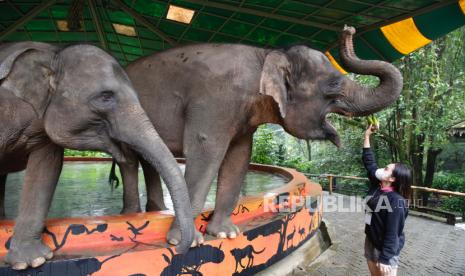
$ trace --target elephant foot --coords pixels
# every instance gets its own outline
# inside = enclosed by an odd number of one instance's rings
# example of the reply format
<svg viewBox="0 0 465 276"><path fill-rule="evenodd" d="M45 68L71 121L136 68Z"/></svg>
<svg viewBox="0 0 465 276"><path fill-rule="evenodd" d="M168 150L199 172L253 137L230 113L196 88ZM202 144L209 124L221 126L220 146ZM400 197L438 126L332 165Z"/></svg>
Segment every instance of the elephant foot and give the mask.
<svg viewBox="0 0 465 276"><path fill-rule="evenodd" d="M211 221L208 224L206 230L207 233L218 238L223 238L221 239L228 238L235 238L240 234L240 230L236 225L232 223L231 218L227 217L222 220L217 220L213 217Z"/></svg>
<svg viewBox="0 0 465 276"><path fill-rule="evenodd" d="M123 208L120 213L123 214L139 213L142 212L140 206L134 206L130 207L123 207Z"/></svg>
<svg viewBox="0 0 465 276"><path fill-rule="evenodd" d="M160 211L167 210L169 209L165 206L164 202L147 202L146 209L147 212L154 211Z"/></svg>
<svg viewBox="0 0 465 276"><path fill-rule="evenodd" d="M173 223L172 227L168 233L167 236L168 243L172 244L173 245L178 245L180 240L181 240L181 233L179 227L175 225L177 223ZM194 239L192 244L191 247L199 246L199 245L204 243L204 239L203 234L196 229L195 230L194 235Z"/></svg>
<svg viewBox="0 0 465 276"><path fill-rule="evenodd" d="M49 247L43 244L42 240L29 239L25 240L21 240L13 238L11 241L10 248L5 258L5 262L11 265L13 270L23 270L29 267L29 266L34 268L41 265L53 257L53 253Z"/></svg>

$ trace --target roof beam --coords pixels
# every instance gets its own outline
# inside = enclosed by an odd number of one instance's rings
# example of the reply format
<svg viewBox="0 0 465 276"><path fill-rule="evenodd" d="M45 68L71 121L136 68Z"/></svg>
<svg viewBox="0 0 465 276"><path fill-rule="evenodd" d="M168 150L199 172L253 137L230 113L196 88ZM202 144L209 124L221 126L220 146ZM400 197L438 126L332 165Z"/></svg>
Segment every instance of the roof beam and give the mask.
<svg viewBox="0 0 465 276"><path fill-rule="evenodd" d="M103 49L108 50L108 45L99 16L97 12L97 8L95 4L94 0L88 0L88 5L92 19L93 22L97 33L98 38Z"/></svg>
<svg viewBox="0 0 465 276"><path fill-rule="evenodd" d="M381 6L380 3L372 4L374 3L369 3L364 1L352 0L348 0L348 2L351 2L359 4L371 6L373 8L380 8L393 10L395 11L410 12L410 10L402 8L396 7L385 6Z"/></svg>
<svg viewBox="0 0 465 276"><path fill-rule="evenodd" d="M443 1L437 2L436 3L413 11L407 14L403 14L389 19L385 21L373 24L362 28L362 33L376 29L408 18L417 16L434 10L453 3L458 1L456 0L447 0Z"/></svg>
<svg viewBox="0 0 465 276"><path fill-rule="evenodd" d="M383 60L387 60L387 58L378 50L374 47L362 36L360 36L360 38L369 48Z"/></svg>
<svg viewBox="0 0 465 276"><path fill-rule="evenodd" d="M340 31L340 27L330 26L325 24L298 19L290 17L256 10L247 8L241 7L220 3L202 0L183 0L186 2L202 5L209 7L217 8L234 12L238 12L257 16L284 21L297 24L306 26L310 26L319 28L334 31Z"/></svg>
<svg viewBox="0 0 465 276"><path fill-rule="evenodd" d="M56 0L48 0L43 2L37 6L27 13L17 21L0 33L0 40L2 40L12 33L14 32L32 19L37 15L43 11L48 8L56 2Z"/></svg>
<svg viewBox="0 0 465 276"><path fill-rule="evenodd" d="M342 19L336 21L336 22L330 24L333 25L340 24L345 22L349 19L354 16L361 15L367 17L367 15L362 15L365 13L378 6L371 6L368 8L363 10L363 11L355 13L347 17L345 17ZM322 31L323 30L318 30L316 33L312 34L310 38L312 39L313 38L320 34ZM384 0L377 4L377 5L381 5L384 4L390 0ZM382 21L384 21L383 19Z"/></svg>
<svg viewBox="0 0 465 276"><path fill-rule="evenodd" d="M451 4L458 1L456 0L447 0L443 1L440 1L428 6L412 11L411 13L399 15L384 21L377 23L361 28L355 33L354 38L360 36L365 33L382 27L408 18L417 16L434 10ZM327 48L327 51L329 51L338 45L339 41L336 41Z"/></svg>
<svg viewBox="0 0 465 276"><path fill-rule="evenodd" d="M125 12L129 14L140 24L144 26L164 40L173 46L176 46L176 42L154 26L154 25L147 20L136 11L131 8L127 6L120 0L113 0L112 2L116 4L118 6Z"/></svg>

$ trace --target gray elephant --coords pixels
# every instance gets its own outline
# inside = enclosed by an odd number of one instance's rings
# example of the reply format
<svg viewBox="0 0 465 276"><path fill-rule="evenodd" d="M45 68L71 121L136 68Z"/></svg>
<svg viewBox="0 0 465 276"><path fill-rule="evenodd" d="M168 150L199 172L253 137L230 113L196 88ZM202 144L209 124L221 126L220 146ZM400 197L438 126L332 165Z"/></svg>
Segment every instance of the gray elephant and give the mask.
<svg viewBox="0 0 465 276"><path fill-rule="evenodd" d="M328 139L338 146L341 142L335 129L325 117L331 112L349 116L364 116L380 110L394 102L400 94L403 82L400 72L392 65L383 61L361 60L355 55L351 41L356 29L350 27L343 29L340 49L341 57L347 69L355 73L379 76L380 84L375 88L362 87L336 70L324 54L304 46L295 46L285 49L267 49L235 44L201 44L175 48L136 60L127 66L126 70L138 93L143 107L162 138L175 156L183 156L187 159L185 176L195 216L201 212L213 179L218 175L218 184L214 214L207 226L207 233L222 238L234 238L240 231L230 220L230 215L237 202L250 159L253 134L259 125L267 123L280 124L289 134L302 139ZM164 209L160 180L156 172L143 163L148 195L147 210ZM174 245L179 242L179 227L174 223L167 238ZM136 178L125 178L126 192L135 192ZM124 175L133 175L137 167L126 164L120 166ZM200 244L204 238L196 231L196 239Z"/></svg>
<svg viewBox="0 0 465 276"><path fill-rule="evenodd" d="M62 167L64 147L81 150L96 150L110 153L122 164L127 163L124 152L129 148L140 154L149 164L157 169L167 183L175 206L177 224L182 225L182 242L178 248L179 252L184 252L191 246L194 234L193 230L192 211L184 178L174 157L158 135L141 106L136 93L124 70L120 67L116 60L100 49L89 45L76 45L63 48L57 48L48 44L31 42L22 42L0 46L0 177L3 189L7 173L26 169L19 211L6 260L15 269L24 269L28 266L37 267L53 256L52 251L40 240L44 223Z"/></svg>

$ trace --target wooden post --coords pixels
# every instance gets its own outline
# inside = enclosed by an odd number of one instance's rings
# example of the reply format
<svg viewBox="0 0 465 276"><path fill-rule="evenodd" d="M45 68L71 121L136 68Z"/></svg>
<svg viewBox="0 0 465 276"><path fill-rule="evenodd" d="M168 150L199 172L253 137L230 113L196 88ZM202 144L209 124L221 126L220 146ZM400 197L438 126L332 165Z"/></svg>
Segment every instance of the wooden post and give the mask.
<svg viewBox="0 0 465 276"><path fill-rule="evenodd" d="M333 176L331 175L328 176L329 186L329 194L332 194L333 186Z"/></svg>

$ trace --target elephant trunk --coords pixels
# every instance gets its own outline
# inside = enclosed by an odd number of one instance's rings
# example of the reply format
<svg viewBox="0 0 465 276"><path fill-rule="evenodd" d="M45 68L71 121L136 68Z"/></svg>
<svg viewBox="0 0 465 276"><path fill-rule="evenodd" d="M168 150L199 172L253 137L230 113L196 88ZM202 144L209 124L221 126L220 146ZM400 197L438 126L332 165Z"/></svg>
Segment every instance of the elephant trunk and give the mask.
<svg viewBox="0 0 465 276"><path fill-rule="evenodd" d="M346 83L345 106L344 111L354 116L365 116L376 112L396 101L400 94L403 86L403 79L401 74L398 69L391 64L387 62L376 60L360 60L355 54L352 40L356 30L352 27L345 27L343 31L340 47L340 51L342 62L348 70L354 73L366 75L373 75L379 77L380 81L379 85L374 88L370 88L364 87L346 78Z"/></svg>
<svg viewBox="0 0 465 276"><path fill-rule="evenodd" d="M170 151L158 134L147 116L140 106L133 106L117 117L117 128L115 131L120 138L118 139L127 144L155 168L156 168L166 184L171 196L176 216L177 223L180 227L181 236L181 240L179 244L176 248L178 253L184 254L190 247L194 238L194 224L193 215L186 183L178 164Z"/></svg>

